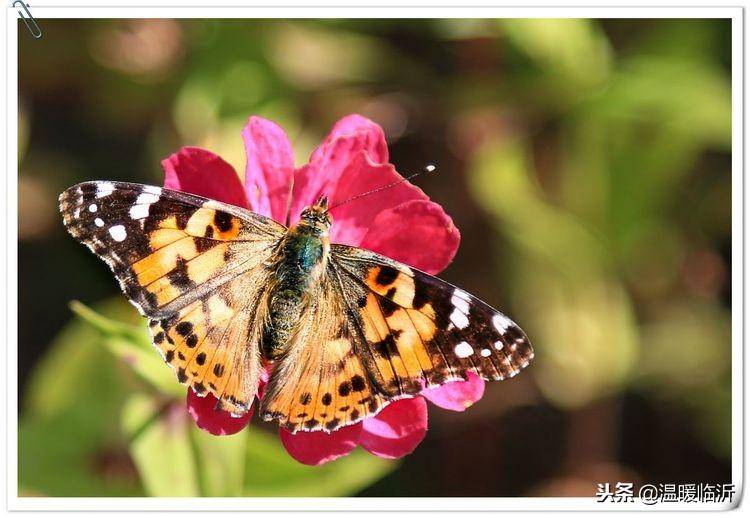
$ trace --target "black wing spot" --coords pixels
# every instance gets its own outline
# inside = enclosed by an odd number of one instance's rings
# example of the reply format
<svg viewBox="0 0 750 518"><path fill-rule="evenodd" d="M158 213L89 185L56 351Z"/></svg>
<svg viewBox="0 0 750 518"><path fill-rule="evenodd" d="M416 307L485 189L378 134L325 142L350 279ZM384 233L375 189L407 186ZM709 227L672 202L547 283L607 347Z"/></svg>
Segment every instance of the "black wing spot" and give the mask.
<svg viewBox="0 0 750 518"><path fill-rule="evenodd" d="M182 336L190 335L193 329L193 325L192 322L186 321L181 321L175 328L177 333Z"/></svg>
<svg viewBox="0 0 750 518"><path fill-rule="evenodd" d="M304 393L300 396L300 402L302 405L306 405L310 403L312 399L311 393L308 392Z"/></svg>
<svg viewBox="0 0 750 518"><path fill-rule="evenodd" d="M169 281L176 287L182 289L188 289L193 287L193 283L188 274L187 267L187 261L182 257L177 256L175 268L167 274Z"/></svg>
<svg viewBox="0 0 750 518"><path fill-rule="evenodd" d="M401 330L394 330L382 340L374 343L372 345L374 352L383 358L398 357L398 349L396 344L396 340L401 332Z"/></svg>
<svg viewBox="0 0 750 518"><path fill-rule="evenodd" d="M349 395L352 389L352 384L348 381L344 381L339 385L338 390L339 394L343 397L345 397Z"/></svg>
<svg viewBox="0 0 750 518"><path fill-rule="evenodd" d="M206 357L206 355L203 351L196 356L196 361L198 365L202 365L205 363Z"/></svg>
<svg viewBox="0 0 750 518"><path fill-rule="evenodd" d="M398 270L392 267L383 265L379 267L378 273L375 279L376 283L382 286L387 286L391 284L395 281L399 274Z"/></svg>
<svg viewBox="0 0 750 518"><path fill-rule="evenodd" d="M359 392L363 391L366 387L365 381L363 377L359 375L354 375L351 379L351 384L352 388L355 392Z"/></svg>
<svg viewBox="0 0 750 518"><path fill-rule="evenodd" d="M224 371L224 366L221 364L215 364L213 368L213 372L216 377L220 377L223 375Z"/></svg>
<svg viewBox="0 0 750 518"><path fill-rule="evenodd" d="M412 307L416 310L419 310L426 304L430 301L430 297L429 293L428 286L418 278L414 278L414 295L412 303Z"/></svg>
<svg viewBox="0 0 750 518"><path fill-rule="evenodd" d="M396 304L389 298L383 298L380 304L384 317L387 318L394 314L400 307Z"/></svg>
<svg viewBox="0 0 750 518"><path fill-rule="evenodd" d="M214 217L214 223L220 232L226 232L233 228L233 224L232 215L220 211L216 211Z"/></svg>

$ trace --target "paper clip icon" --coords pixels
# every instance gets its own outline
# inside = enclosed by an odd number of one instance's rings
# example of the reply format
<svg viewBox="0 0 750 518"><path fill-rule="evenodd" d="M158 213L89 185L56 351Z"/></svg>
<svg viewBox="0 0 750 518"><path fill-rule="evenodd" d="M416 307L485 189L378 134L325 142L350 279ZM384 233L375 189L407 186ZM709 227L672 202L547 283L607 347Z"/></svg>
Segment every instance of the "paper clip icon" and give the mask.
<svg viewBox="0 0 750 518"><path fill-rule="evenodd" d="M11 6L18 8L18 13L29 31L34 38L38 39L42 37L42 31L38 24L30 12L30 6L21 0L15 0Z"/></svg>

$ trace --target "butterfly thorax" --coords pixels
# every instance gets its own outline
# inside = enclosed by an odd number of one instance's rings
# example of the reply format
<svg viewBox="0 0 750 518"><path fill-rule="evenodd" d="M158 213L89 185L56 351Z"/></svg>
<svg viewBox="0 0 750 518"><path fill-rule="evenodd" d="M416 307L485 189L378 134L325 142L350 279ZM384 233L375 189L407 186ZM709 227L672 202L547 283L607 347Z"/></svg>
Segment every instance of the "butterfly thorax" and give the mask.
<svg viewBox="0 0 750 518"><path fill-rule="evenodd" d="M274 360L284 351L300 323L302 315L313 301L310 293L325 273L330 247L328 233L331 223L331 219L327 212L327 201L323 198L314 205L302 211L300 222L289 229L280 244L273 266L276 280L269 293L269 308L268 323L263 336L262 353L267 360Z"/></svg>

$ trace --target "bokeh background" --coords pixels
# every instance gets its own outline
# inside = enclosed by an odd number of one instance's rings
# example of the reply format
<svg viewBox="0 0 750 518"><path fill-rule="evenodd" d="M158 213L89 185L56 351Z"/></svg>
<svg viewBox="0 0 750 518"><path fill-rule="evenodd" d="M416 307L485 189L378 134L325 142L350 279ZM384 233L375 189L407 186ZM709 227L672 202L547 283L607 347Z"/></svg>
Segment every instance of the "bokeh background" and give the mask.
<svg viewBox="0 0 750 518"><path fill-rule="evenodd" d="M730 29L729 20L215 20L132 20L39 20L45 35L37 41L19 26L19 254L20 492L25 495L307 495L438 496L593 495L599 482L731 482L730 297L731 174ZM414 180L455 219L463 237L456 260L441 276L504 310L526 329L537 351L532 367L513 380L488 385L483 399L463 414L431 407L429 435L415 453L394 463L359 452L319 469L300 466L286 456L271 428L254 420L248 432L219 440L198 431L185 416L184 391L175 381L161 386L130 366L123 335L141 341L144 325L125 302L105 265L65 234L56 206L57 194L78 180L111 179L161 184L160 160L184 145L205 146L244 171L241 128L251 113L273 119L286 128L301 164L337 118L356 111L380 123L388 136L392 161L404 175L436 162L440 172ZM68 304L76 298L113 321L78 306L77 317Z"/></svg>

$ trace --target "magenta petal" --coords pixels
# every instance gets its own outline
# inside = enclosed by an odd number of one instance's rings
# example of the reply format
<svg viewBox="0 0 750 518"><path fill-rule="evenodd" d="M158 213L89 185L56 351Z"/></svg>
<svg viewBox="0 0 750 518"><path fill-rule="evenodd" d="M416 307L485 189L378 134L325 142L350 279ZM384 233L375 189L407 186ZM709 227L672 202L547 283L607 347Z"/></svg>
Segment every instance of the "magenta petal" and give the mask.
<svg viewBox="0 0 750 518"><path fill-rule="evenodd" d="M308 165L302 167L296 173L291 214L292 222L296 221L303 208L315 202L319 195L324 194L331 195L342 173L359 152L364 152L372 163L381 164L388 162L388 151L384 133L376 123L362 116L354 114L340 119L323 142L312 154Z"/></svg>
<svg viewBox="0 0 750 518"><path fill-rule="evenodd" d="M428 418L426 401L420 397L415 398L398 400L390 404L377 415L363 421L363 428L360 440L360 445L371 453L384 458L399 458L414 451L426 434Z"/></svg>
<svg viewBox="0 0 750 518"><path fill-rule="evenodd" d="M446 383L445 385L423 391L421 395L434 404L445 409L457 411L464 411L483 396L485 384L484 380L475 374L470 372L467 381L458 381Z"/></svg>
<svg viewBox="0 0 750 518"><path fill-rule="evenodd" d="M338 138L360 133L367 134L364 149L368 150L373 161L380 163L384 163L388 161L388 151L384 133L381 127L373 121L359 114L350 114L340 119L335 123L330 132L324 140L320 147L315 150L311 157L311 163L317 159L319 154L325 154L324 150L326 146Z"/></svg>
<svg viewBox="0 0 750 518"><path fill-rule="evenodd" d="M246 426L252 414L252 410L239 417L232 417L230 413L223 410L216 410L215 407L217 400L213 395L208 394L204 397L197 396L192 389L188 389L187 394L187 406L189 415L193 418L199 428L214 435L229 435L237 433Z"/></svg>
<svg viewBox="0 0 750 518"><path fill-rule="evenodd" d="M403 182L388 189L368 195L366 198L353 201L331 210L334 221L331 231L331 242L358 246L371 226L376 216L382 211L412 200L428 200L427 196L418 188L407 182ZM367 191L384 186L402 179L392 164L375 164L370 160L365 152L359 152L342 174L331 197L332 205Z"/></svg>
<svg viewBox="0 0 750 518"><path fill-rule="evenodd" d="M247 160L245 175L245 187L248 199L254 211L270 217L283 224L286 219L286 212L294 171L294 160L291 145L283 129L269 120L254 116L249 118L248 122L242 131Z"/></svg>
<svg viewBox="0 0 750 518"><path fill-rule="evenodd" d="M196 147L184 147L161 162L165 174L164 187L202 196L245 208L249 206L242 183L232 166L212 152Z"/></svg>
<svg viewBox="0 0 750 518"><path fill-rule="evenodd" d="M426 200L412 200L382 211L374 219L359 246L366 248L434 275L446 268L456 254L460 241L460 233L449 216L445 213L440 205Z"/></svg>
<svg viewBox="0 0 750 518"><path fill-rule="evenodd" d="M330 434L322 431L308 432L300 432L293 434L283 428L280 429L280 439L285 449L294 459L303 464L314 466L323 464L339 458L348 454L357 446L362 430L361 422L340 429Z"/></svg>

